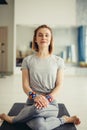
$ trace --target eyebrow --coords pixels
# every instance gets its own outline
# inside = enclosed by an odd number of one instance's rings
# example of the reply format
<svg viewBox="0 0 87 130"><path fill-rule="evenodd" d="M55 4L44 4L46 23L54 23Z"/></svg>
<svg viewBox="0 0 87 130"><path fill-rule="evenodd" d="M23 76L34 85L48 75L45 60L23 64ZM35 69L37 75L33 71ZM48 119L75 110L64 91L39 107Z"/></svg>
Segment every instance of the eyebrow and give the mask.
<svg viewBox="0 0 87 130"><path fill-rule="evenodd" d="M38 34L42 34L44 33L39 32ZM50 33L46 33L44 34L49 34Z"/></svg>

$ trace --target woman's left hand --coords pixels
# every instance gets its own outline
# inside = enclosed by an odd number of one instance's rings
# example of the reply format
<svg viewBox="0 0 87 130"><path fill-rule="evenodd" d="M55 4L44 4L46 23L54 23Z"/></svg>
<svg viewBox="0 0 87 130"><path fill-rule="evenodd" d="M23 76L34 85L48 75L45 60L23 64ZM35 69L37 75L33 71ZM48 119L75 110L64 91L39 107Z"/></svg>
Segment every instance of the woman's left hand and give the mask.
<svg viewBox="0 0 87 130"><path fill-rule="evenodd" d="M37 96L34 98L34 100L36 108L40 109L44 108L48 106L49 102L46 98L45 96L41 95Z"/></svg>

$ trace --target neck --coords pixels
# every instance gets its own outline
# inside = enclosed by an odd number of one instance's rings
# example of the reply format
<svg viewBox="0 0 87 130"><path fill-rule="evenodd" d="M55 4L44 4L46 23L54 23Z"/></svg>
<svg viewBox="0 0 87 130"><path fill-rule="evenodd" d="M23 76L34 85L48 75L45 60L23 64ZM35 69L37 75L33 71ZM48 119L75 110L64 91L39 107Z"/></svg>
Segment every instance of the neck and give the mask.
<svg viewBox="0 0 87 130"><path fill-rule="evenodd" d="M44 58L49 56L50 55L48 49L45 48L40 50L39 51L37 54L38 56Z"/></svg>

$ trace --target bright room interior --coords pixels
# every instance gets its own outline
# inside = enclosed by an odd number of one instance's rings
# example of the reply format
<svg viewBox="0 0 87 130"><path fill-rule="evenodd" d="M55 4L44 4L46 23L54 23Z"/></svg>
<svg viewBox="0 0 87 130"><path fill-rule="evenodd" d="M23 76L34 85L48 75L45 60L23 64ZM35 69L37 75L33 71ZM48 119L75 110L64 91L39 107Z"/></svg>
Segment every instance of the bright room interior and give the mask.
<svg viewBox="0 0 87 130"><path fill-rule="evenodd" d="M33 0L19 0L6 0L8 4L0 4L0 100L0 113L4 112L8 113L12 106L15 102L25 102L27 97L26 96L23 91L22 87L21 68L22 59L28 55L33 54L33 52L31 48L32 38L34 29L39 25L43 24L47 24L51 27L52 27L54 38L54 54L60 56L64 59L65 63L65 75L63 87L61 88L58 96L57 99L59 103L64 103L70 114L70 115L74 115L75 114L79 116L81 120L81 125L77 126L77 130L87 130L87 120L86 116L87 106L87 93L86 95L87 89L87 34L87 1L85 0L47 0L43 1L39 0L36 2Z"/></svg>

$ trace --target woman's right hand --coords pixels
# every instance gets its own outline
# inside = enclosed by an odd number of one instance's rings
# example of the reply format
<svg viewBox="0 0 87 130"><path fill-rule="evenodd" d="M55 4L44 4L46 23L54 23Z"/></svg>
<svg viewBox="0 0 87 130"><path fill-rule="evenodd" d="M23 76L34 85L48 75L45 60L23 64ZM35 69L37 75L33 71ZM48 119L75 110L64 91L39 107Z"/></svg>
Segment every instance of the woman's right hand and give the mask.
<svg viewBox="0 0 87 130"><path fill-rule="evenodd" d="M48 106L49 102L46 98L45 96L41 95L37 96L34 98L34 100L36 108L40 109L44 108Z"/></svg>

